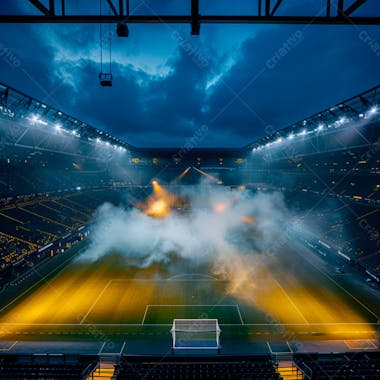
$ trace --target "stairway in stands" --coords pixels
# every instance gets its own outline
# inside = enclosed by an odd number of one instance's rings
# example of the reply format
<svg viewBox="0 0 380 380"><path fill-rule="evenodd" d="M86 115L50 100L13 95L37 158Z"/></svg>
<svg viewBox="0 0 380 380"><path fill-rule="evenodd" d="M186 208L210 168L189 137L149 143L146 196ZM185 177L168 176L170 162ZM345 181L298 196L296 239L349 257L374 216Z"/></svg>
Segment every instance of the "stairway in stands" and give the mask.
<svg viewBox="0 0 380 380"><path fill-rule="evenodd" d="M99 366L93 374L89 376L87 380L112 380L112 379L114 375L114 370L115 370L114 366L116 362L114 357L108 356L110 357L104 356L102 355L100 358L100 362Z"/></svg>
<svg viewBox="0 0 380 380"><path fill-rule="evenodd" d="M301 371L296 367L293 361L293 354L291 353L280 353L276 355L276 361L278 365L277 371L279 373L283 380L303 380L303 375Z"/></svg>

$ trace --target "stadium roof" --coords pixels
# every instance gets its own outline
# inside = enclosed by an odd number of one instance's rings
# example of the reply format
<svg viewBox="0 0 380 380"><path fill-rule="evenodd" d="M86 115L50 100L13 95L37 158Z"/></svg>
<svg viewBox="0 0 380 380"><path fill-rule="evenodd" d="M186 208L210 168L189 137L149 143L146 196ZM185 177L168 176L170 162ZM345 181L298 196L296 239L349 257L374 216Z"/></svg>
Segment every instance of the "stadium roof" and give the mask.
<svg viewBox="0 0 380 380"><path fill-rule="evenodd" d="M283 140L288 139L292 139L298 135L305 135L319 133L328 128L339 128L352 121L370 117L379 110L380 98L380 84L362 93L350 98L309 117L301 120L285 128L275 131L269 131L268 135L246 146L246 150L251 149L255 151L269 147L273 144L279 143Z"/></svg>
<svg viewBox="0 0 380 380"><path fill-rule="evenodd" d="M58 128L70 135L79 138L100 143L109 144L119 148L129 150L134 148L131 145L114 136L109 133L96 128L63 112L48 105L43 102L21 92L5 84L0 82L0 111L2 115L15 120L27 120L31 123L46 126L46 128Z"/></svg>
<svg viewBox="0 0 380 380"><path fill-rule="evenodd" d="M0 112L2 116L16 121L25 120L32 124L37 124L42 127L59 129L71 137L81 139L91 143L107 145L123 150L136 151L144 155L156 155L174 157L178 152L178 148L137 148L105 131L92 126L78 119L48 105L5 84L0 82ZM215 154L223 152L225 155L236 154L240 151L255 151L267 148L286 139L291 139L298 135L308 135L318 133L325 129L342 127L350 121L357 120L370 117L379 110L380 98L380 84L366 91L339 103L322 111L279 130L268 131L266 136L240 148L198 148L195 143L191 146L182 147L187 153L191 151L192 155L203 154Z"/></svg>

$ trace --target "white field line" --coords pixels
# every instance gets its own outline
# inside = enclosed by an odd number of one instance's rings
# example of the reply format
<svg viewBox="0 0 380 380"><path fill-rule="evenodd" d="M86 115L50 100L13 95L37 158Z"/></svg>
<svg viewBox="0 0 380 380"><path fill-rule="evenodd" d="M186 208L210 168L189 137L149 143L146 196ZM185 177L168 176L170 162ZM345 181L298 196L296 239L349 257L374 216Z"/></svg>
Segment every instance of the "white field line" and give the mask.
<svg viewBox="0 0 380 380"><path fill-rule="evenodd" d="M98 353L98 355L100 355L106 343L105 341L104 341Z"/></svg>
<svg viewBox="0 0 380 380"><path fill-rule="evenodd" d="M311 261L307 259L307 255L301 256L308 261L312 266L326 277L338 287L351 297L359 304L364 308L370 313L377 318L377 321L380 321L380 317L370 309L358 299L351 293L338 283L330 276L325 272L320 269L314 265ZM301 255L296 251L298 250L294 250L300 257Z"/></svg>
<svg viewBox="0 0 380 380"><path fill-rule="evenodd" d="M0 348L0 351L8 351L12 350L14 346L19 342L17 341L13 342L8 348Z"/></svg>
<svg viewBox="0 0 380 380"><path fill-rule="evenodd" d="M96 304L100 299L108 287L109 285L113 280L109 280L101 292L90 307L85 315L80 322L80 324L84 324L83 323L86 319L95 306Z"/></svg>
<svg viewBox="0 0 380 380"><path fill-rule="evenodd" d="M237 310L240 320L242 325L244 325L244 321L243 321L239 306L237 305L235 305L235 307Z"/></svg>
<svg viewBox="0 0 380 380"><path fill-rule="evenodd" d="M276 284L278 285L286 297L292 305L294 308L305 322L307 324L311 324L308 321L297 306L278 281L275 279Z"/></svg>
<svg viewBox="0 0 380 380"><path fill-rule="evenodd" d="M241 315L238 305L203 305L205 304L198 305L178 304L161 304L163 305L148 304L145 309L145 310L141 324L141 325L145 325L144 324L148 310L151 307L200 307L214 307L212 308L219 307L234 307L237 309L242 326L243 324L244 326L244 322Z"/></svg>

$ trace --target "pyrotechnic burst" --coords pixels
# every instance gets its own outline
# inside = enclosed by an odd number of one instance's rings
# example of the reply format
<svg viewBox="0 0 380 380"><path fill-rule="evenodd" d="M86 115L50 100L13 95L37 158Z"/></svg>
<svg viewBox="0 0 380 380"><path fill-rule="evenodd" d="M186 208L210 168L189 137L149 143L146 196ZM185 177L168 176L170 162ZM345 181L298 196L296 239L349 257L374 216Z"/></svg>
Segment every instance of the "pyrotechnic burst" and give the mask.
<svg viewBox="0 0 380 380"><path fill-rule="evenodd" d="M153 194L143 203L138 206L145 214L151 217L158 218L165 218L170 214L173 207L176 202L177 198L174 194L170 193L164 188L156 181L156 180L152 181L153 190Z"/></svg>

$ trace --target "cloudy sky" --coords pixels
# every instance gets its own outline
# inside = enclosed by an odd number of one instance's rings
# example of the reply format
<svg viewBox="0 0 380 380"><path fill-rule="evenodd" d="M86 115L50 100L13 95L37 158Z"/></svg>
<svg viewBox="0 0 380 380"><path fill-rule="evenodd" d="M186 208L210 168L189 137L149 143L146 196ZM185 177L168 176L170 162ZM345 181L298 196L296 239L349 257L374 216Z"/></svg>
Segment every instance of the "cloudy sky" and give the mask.
<svg viewBox="0 0 380 380"><path fill-rule="evenodd" d="M201 25L201 36L190 36L190 25L130 25L130 38L112 38L112 71L114 79L112 88L100 87L98 80L100 68L100 25L21 25L1 24L0 29L0 81L12 86L99 128L106 130L136 146L174 147L184 145L203 125L207 125L209 133L198 143L204 147L236 147L246 145L274 129L279 129L365 90L380 84L380 28L375 26L352 26ZM135 14L162 14L189 13L189 0L131 0L131 11ZM256 2L217 0L201 0L201 14L242 14L256 11ZM293 13L302 15L302 8L317 14L322 11L326 0L284 0L278 14ZM9 13L17 11L39 13L25 0L12 1L7 0L0 3L0 13ZM78 0L70 2L83 12L99 12L99 0ZM356 15L380 14L380 1L369 0ZM109 30L114 37L114 26L103 25L102 29L104 42L104 55L109 56L107 37ZM108 71L108 58L104 58L104 71ZM104 4L103 12L109 12Z"/></svg>

